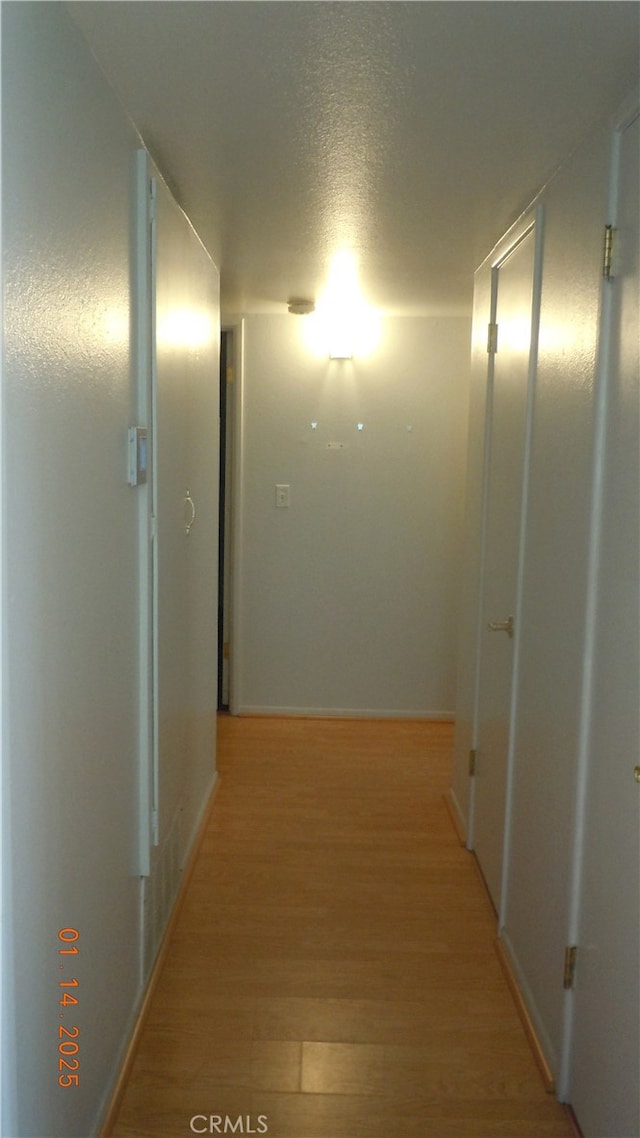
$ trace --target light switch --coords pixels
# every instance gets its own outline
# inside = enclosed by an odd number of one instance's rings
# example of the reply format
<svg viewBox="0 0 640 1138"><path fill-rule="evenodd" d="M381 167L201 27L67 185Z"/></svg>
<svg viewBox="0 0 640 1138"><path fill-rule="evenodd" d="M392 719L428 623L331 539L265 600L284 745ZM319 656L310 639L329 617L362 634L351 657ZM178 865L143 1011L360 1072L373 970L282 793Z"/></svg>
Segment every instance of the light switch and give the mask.
<svg viewBox="0 0 640 1138"><path fill-rule="evenodd" d="M276 484L276 508L288 508L290 505L290 484Z"/></svg>

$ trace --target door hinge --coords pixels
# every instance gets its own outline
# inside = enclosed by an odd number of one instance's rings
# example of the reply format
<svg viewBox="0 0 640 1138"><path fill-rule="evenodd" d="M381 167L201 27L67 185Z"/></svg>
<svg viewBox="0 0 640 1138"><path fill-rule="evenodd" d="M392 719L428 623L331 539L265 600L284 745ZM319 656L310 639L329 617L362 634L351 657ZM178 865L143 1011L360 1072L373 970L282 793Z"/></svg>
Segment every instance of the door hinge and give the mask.
<svg viewBox="0 0 640 1138"><path fill-rule="evenodd" d="M227 365L226 370L226 383L229 385L234 382L234 370L232 365Z"/></svg>
<svg viewBox="0 0 640 1138"><path fill-rule="evenodd" d="M487 354L493 354L497 353L498 347L498 324L490 322L488 325Z"/></svg>
<svg viewBox="0 0 640 1138"><path fill-rule="evenodd" d="M476 763L477 753L476 749L471 749L469 752L469 776L471 777L475 776L476 770Z"/></svg>
<svg viewBox="0 0 640 1138"><path fill-rule="evenodd" d="M149 180L149 218L150 222L154 222L156 218L157 184L155 178Z"/></svg>
<svg viewBox="0 0 640 1138"><path fill-rule="evenodd" d="M576 969L577 945L565 947L564 969L563 986L565 990L569 990L573 989Z"/></svg>
<svg viewBox="0 0 640 1138"><path fill-rule="evenodd" d="M230 644L228 641L223 643L223 660L230 660Z"/></svg>
<svg viewBox="0 0 640 1138"><path fill-rule="evenodd" d="M614 230L611 224L605 225L603 253L603 277L608 280L612 279L612 264L613 242L613 236Z"/></svg>

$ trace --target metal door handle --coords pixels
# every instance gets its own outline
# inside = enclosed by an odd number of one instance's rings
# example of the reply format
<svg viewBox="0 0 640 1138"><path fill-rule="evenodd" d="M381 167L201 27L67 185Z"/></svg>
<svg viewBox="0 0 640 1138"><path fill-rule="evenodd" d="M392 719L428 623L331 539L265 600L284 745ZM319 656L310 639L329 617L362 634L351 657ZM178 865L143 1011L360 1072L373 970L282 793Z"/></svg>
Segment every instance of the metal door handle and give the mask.
<svg viewBox="0 0 640 1138"><path fill-rule="evenodd" d="M191 496L189 488L187 489L185 497L185 505L189 506L191 515L188 521L185 522L185 531L186 535L189 535L194 524L196 516L195 504Z"/></svg>
<svg viewBox="0 0 640 1138"><path fill-rule="evenodd" d="M514 632L514 618L510 616L504 621L492 621L488 622L488 628L492 631L502 631L506 632L509 638L513 638Z"/></svg>

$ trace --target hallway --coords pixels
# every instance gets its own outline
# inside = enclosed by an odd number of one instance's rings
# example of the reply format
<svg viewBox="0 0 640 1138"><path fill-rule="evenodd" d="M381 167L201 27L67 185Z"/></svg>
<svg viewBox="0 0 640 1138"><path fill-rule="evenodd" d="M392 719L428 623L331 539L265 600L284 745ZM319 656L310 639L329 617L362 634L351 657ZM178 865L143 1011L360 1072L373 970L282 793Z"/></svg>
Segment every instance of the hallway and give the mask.
<svg viewBox="0 0 640 1138"><path fill-rule="evenodd" d="M544 1088L494 950L495 920L472 857L459 845L444 800L450 777L453 725L444 722L223 718L218 723L219 788L142 1034L132 1072L112 1134L116 1138L173 1138L194 1133L267 1133L274 1138L569 1138L574 1132L566 1111Z"/></svg>

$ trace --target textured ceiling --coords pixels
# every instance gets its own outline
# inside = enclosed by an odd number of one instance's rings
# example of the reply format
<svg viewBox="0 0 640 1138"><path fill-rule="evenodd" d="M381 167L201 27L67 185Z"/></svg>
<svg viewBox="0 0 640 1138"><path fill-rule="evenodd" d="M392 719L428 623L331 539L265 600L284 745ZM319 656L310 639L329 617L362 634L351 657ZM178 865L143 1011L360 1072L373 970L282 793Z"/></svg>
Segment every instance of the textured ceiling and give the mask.
<svg viewBox="0 0 640 1138"><path fill-rule="evenodd" d="M250 0L205 2L77 1L67 5L173 190L221 270L223 306L227 312L283 310L289 296L317 297L334 252L348 247L357 256L361 286L370 303L392 312L444 312L468 308L473 270L602 111L627 93L639 71L638 6L636 2L482 2L325 2Z"/></svg>

